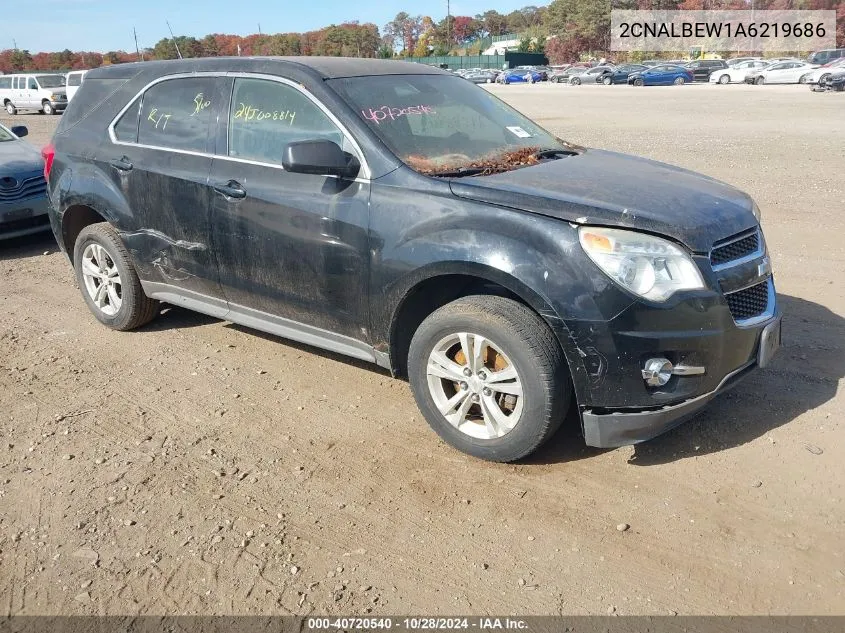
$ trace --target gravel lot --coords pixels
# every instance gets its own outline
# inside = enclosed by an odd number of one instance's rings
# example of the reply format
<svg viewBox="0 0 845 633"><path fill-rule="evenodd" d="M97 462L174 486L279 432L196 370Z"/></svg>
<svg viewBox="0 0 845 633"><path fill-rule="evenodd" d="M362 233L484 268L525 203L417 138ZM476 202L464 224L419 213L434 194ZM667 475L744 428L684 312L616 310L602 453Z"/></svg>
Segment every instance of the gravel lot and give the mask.
<svg viewBox="0 0 845 633"><path fill-rule="evenodd" d="M845 614L844 475L845 284L842 236L845 231L845 93L815 94L803 87L693 85L675 88L533 85L489 88L558 134L584 144L639 154L704 172L748 190L760 204L784 314L785 347L771 368L756 374L686 425L648 444L611 451L587 449L569 424L530 462L505 466L474 461L440 443L418 414L407 385L365 365L174 308L140 332L121 334L99 327L79 296L68 264L48 235L0 246L0 614L254 613ZM0 121L27 124L36 145L47 141L59 117L2 115Z"/></svg>

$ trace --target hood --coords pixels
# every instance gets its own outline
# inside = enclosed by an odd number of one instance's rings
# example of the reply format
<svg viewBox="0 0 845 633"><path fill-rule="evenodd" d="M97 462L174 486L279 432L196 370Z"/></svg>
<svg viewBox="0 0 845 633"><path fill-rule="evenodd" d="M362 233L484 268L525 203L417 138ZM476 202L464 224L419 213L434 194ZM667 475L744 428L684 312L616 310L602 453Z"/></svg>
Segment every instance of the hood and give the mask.
<svg viewBox="0 0 845 633"><path fill-rule="evenodd" d="M747 194L731 186L701 174L663 163L613 152L588 149L579 154L500 174L451 180L450 185L455 196L532 212L580 224L593 224L636 229L668 236L684 244L694 252L707 253L715 242L755 226L757 221L752 211L753 202Z"/></svg>
<svg viewBox="0 0 845 633"><path fill-rule="evenodd" d="M0 142L0 177L13 176L43 171L43 160L38 150L26 142L18 140Z"/></svg>

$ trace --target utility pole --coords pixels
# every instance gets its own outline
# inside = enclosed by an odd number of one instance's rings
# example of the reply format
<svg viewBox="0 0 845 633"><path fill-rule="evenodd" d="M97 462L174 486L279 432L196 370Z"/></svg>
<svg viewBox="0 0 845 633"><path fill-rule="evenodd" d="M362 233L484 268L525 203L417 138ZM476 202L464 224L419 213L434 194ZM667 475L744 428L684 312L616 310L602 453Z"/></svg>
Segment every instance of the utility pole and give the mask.
<svg viewBox="0 0 845 633"><path fill-rule="evenodd" d="M262 34L261 30L261 26L259 22L258 25L258 34L260 35Z"/></svg>
<svg viewBox="0 0 845 633"><path fill-rule="evenodd" d="M169 21L166 20L166 22L176 49L177 55L180 60L183 59L182 55L179 48L174 36L173 33L172 29L169 24Z"/></svg>
<svg viewBox="0 0 845 633"><path fill-rule="evenodd" d="M13 48L16 52L18 50L17 43L16 45L16 41L13 37Z"/></svg>
<svg viewBox="0 0 845 633"><path fill-rule="evenodd" d="M448 52L451 52L451 30L450 7L450 0L447 0L446 34L446 41Z"/></svg>
<svg viewBox="0 0 845 633"><path fill-rule="evenodd" d="M143 55L140 51L137 38L137 33L135 27L133 27L133 35L135 43L136 49L136 54L138 58L140 61L144 61Z"/></svg>

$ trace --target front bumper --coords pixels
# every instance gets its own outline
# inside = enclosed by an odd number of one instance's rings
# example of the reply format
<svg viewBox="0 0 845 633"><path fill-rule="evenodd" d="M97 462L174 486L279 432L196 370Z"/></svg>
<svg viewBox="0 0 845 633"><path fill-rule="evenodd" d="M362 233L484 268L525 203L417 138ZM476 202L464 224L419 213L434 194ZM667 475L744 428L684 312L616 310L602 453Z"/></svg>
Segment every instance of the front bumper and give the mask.
<svg viewBox="0 0 845 633"><path fill-rule="evenodd" d="M64 111L68 105L68 100L57 100L55 101L49 101L53 109L58 112Z"/></svg>
<svg viewBox="0 0 845 633"><path fill-rule="evenodd" d="M10 239L51 229L50 228L48 213L49 201L45 194L38 197L17 200L12 202L0 203L0 240Z"/></svg>
<svg viewBox="0 0 845 633"><path fill-rule="evenodd" d="M723 360L723 364L708 367L709 381L719 380L715 387L696 396L694 391L688 399L656 407L607 409L603 408L588 408L581 413L585 441L590 447L613 448L637 443L651 439L677 426L697 413L718 395L728 390L756 368L766 366L780 346L781 336L781 316L776 313L773 317L753 327L742 329L743 337L750 346L742 346L742 356L730 355L733 361ZM691 385L706 383L705 376L691 377L673 377L671 381L684 381ZM734 369L726 370L724 362L739 362ZM702 345L713 344L712 340L701 338ZM726 341L734 338L726 336Z"/></svg>

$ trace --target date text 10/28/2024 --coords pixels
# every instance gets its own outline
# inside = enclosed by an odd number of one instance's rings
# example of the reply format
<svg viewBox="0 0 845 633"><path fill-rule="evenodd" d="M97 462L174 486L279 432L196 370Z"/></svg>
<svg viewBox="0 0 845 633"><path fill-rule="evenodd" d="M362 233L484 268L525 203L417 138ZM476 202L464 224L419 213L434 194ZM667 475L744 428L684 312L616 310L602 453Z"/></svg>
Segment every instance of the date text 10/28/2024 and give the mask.
<svg viewBox="0 0 845 633"><path fill-rule="evenodd" d="M506 630L526 631L529 625L524 619L505 617L429 617L421 616L396 619L385 617L367 617L307 618L306 625L308 630L316 631L325 630L374 630L378 629L389 630L393 629L401 631L424 630L479 630L483 631Z"/></svg>

